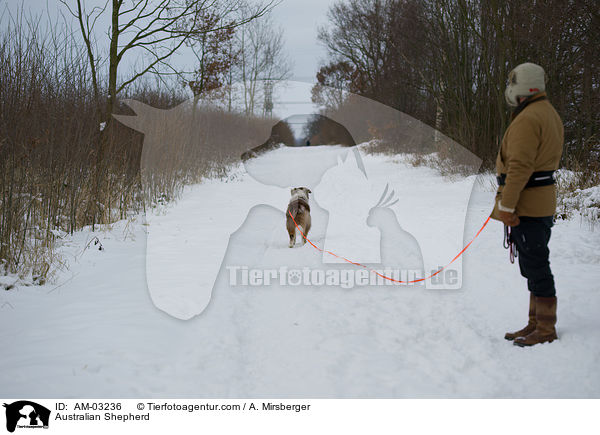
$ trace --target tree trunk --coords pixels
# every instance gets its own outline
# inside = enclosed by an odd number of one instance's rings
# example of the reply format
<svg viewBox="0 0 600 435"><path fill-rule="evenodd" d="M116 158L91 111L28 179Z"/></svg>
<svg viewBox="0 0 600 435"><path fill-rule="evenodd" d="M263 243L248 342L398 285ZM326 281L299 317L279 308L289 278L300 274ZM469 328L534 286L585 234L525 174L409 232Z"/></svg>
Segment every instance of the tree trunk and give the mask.
<svg viewBox="0 0 600 435"><path fill-rule="evenodd" d="M118 65L120 60L118 56L119 26L119 12L121 1L119 0L112 0L113 5L112 10L112 15L111 36L109 52L109 72L108 95L106 114L106 122L109 123L113 113L116 100L117 88L117 81Z"/></svg>

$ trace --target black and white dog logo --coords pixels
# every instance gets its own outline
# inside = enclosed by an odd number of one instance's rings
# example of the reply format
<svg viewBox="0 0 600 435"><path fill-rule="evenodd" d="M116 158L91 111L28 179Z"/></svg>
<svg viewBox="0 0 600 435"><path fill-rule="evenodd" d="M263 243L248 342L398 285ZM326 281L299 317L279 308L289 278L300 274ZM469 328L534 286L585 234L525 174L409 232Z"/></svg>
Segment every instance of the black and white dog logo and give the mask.
<svg viewBox="0 0 600 435"><path fill-rule="evenodd" d="M31 401L22 400L3 405L6 409L6 427L9 432L14 432L17 427L22 428L48 428L49 420L51 411L45 407Z"/></svg>

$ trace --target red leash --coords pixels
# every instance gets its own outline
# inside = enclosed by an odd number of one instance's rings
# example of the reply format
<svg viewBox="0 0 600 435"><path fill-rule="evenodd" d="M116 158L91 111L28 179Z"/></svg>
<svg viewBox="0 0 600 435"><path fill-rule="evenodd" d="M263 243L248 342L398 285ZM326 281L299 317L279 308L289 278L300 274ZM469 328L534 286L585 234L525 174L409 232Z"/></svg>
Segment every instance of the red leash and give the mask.
<svg viewBox="0 0 600 435"><path fill-rule="evenodd" d="M362 264L352 261L327 250L322 249L317 246L309 239L308 239L300 229L290 211L288 212L298 230L304 239L318 251L327 253L335 257L343 260L349 263L366 269L385 279L398 283L407 284L416 283L430 279L441 272L449 266L462 255L479 235L487 225L491 218L491 215L486 219L482 226L469 243L446 265L427 277L409 281L402 281L391 278L381 274L375 270L368 267Z"/></svg>

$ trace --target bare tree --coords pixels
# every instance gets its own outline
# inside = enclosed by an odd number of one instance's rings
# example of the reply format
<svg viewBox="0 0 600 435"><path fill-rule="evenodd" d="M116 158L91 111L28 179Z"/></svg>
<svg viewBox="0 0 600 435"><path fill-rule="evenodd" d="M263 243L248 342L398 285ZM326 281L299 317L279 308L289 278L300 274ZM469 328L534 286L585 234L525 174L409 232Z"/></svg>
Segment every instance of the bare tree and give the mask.
<svg viewBox="0 0 600 435"><path fill-rule="evenodd" d="M334 63L321 67L316 76L317 82L313 87L311 91L311 98L313 102L330 110L336 110L340 108L344 102L347 94L352 88L353 77L355 72L354 68L348 61L343 61Z"/></svg>
<svg viewBox="0 0 600 435"><path fill-rule="evenodd" d="M219 22L218 14L207 14L202 20L205 24L204 31L190 39L189 45L197 61L192 80L186 81L194 96L194 109L202 95L220 89L231 75L232 70L238 59L238 54L233 44L235 29L233 25L228 27ZM211 30L220 26L221 30L213 31Z"/></svg>
<svg viewBox="0 0 600 435"><path fill-rule="evenodd" d="M130 85L149 73L153 73L159 77L164 74L181 75L181 71L174 69L168 61L190 39L206 33L216 32L244 25L265 14L274 5L272 0L249 7L244 0L108 0L103 8L95 8L87 12L81 0L60 0L67 9L78 21L83 40L86 46L89 64L94 73L95 91L99 95L99 73L96 67L99 61L99 54L94 52L94 28L99 16L108 11L112 23L107 33L109 45L107 59L108 67L105 110L97 109L101 119L110 124L117 100L117 96ZM97 142L96 156L95 197L100 196L100 183L106 172L105 158L107 145L106 128ZM124 73L119 66L136 53L144 55L142 65ZM90 204L94 224L100 212L97 200ZM227 22L226 17L235 14L236 19ZM222 25L211 25L206 23L207 18L210 22L223 23ZM70 1L75 1L76 8L71 6Z"/></svg>
<svg viewBox="0 0 600 435"><path fill-rule="evenodd" d="M292 65L284 50L283 29L275 27L271 17L268 15L243 27L237 33L237 43L239 47L239 75L243 90L244 109L246 114L255 114L258 103L262 85L265 80L275 83L290 78Z"/></svg>
<svg viewBox="0 0 600 435"><path fill-rule="evenodd" d="M168 63L172 55L191 39L205 33L218 32L244 25L263 15L273 6L274 2L270 1L249 7L243 0L153 0L108 0L103 8L97 8L87 11L80 0L76 0L74 8L68 0L60 0L78 21L83 39L87 49L89 64L94 73L97 92L99 79L97 69L99 54L94 52L94 26L101 14L107 9L111 19L110 29L107 34L109 45L107 60L108 66L107 100L103 118L108 121L114 111L117 96L129 85L148 73L163 74L181 74ZM120 74L120 67L124 60L135 52L144 54L145 62L139 67L124 75ZM223 24L217 25L207 25L206 18ZM236 14L236 20L226 20L226 16Z"/></svg>
<svg viewBox="0 0 600 435"><path fill-rule="evenodd" d="M342 83L340 79L348 83L347 89L399 109L414 116L422 116L427 99L423 92L420 74L423 69L422 61L424 54L416 42L422 40L423 29L418 19L421 9L421 1L377 0L349 0L334 3L328 13L329 23L319 29L318 37L328 51L330 63L322 68L317 75L318 82L334 88Z"/></svg>

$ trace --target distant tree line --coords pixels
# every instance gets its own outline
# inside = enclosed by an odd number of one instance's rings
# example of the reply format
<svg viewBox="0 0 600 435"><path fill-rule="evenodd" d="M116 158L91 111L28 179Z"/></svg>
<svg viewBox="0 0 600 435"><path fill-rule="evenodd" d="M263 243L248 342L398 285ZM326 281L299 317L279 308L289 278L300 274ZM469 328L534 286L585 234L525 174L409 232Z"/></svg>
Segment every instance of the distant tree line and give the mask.
<svg viewBox="0 0 600 435"><path fill-rule="evenodd" d="M328 61L317 74L317 84L313 90L313 100L331 110L340 110L345 103L344 92L351 92L381 102L420 120L439 130L483 159L488 168L492 165L503 133L509 121L509 110L503 97L509 71L518 64L529 61L542 65L548 75L546 91L565 123L566 143L564 163L569 166L585 165L598 167L600 143L600 3L596 0L537 0L533 2L515 0L341 0L329 8L327 25L320 29L319 38L328 50Z"/></svg>

